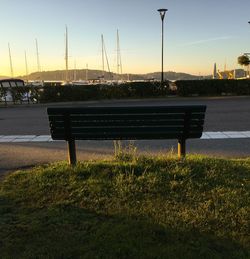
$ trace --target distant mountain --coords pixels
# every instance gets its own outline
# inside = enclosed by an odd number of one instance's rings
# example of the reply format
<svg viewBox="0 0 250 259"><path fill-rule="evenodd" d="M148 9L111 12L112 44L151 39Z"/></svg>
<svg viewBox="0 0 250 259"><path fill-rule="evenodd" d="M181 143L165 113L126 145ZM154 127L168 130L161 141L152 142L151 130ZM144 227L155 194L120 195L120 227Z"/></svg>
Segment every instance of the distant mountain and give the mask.
<svg viewBox="0 0 250 259"><path fill-rule="evenodd" d="M69 70L68 72L68 76L70 81L79 80L85 80L87 76L89 80L92 80L97 79L103 76L103 72L100 70L94 70L78 69L76 70ZM66 71L64 70L57 70L55 71L46 71L31 73L28 77L29 80L47 80L60 81L64 81L66 76ZM115 76L115 74L104 71L104 78L108 79L116 77ZM20 78L26 79L26 76L21 76Z"/></svg>
<svg viewBox="0 0 250 259"><path fill-rule="evenodd" d="M109 79L137 80L154 79L160 80L161 76L161 72L157 72L144 74L126 74L118 75L114 73L110 73L104 70L104 78L108 80ZM89 80L97 79L103 76L103 71L99 70L93 70L79 69L75 70L68 70L69 81L78 80L85 80L87 75ZM48 80L61 81L65 80L66 70L57 70L55 71L47 71L31 73L28 77L29 80ZM206 77L197 76L185 73L181 73L169 71L170 72L164 72L164 78L168 80L197 80L203 78L211 78L211 76L204 76ZM26 79L26 76L21 76L18 78Z"/></svg>
<svg viewBox="0 0 250 259"><path fill-rule="evenodd" d="M201 76L197 76L185 73L181 73L169 71L168 72L164 72L164 78L170 80L196 80L201 79ZM161 73L159 72L155 72L153 73L149 73L145 75L148 78L154 78L160 80L161 76Z"/></svg>
<svg viewBox="0 0 250 259"><path fill-rule="evenodd" d="M10 77L5 76L1 76L0 74L0 79L5 79Z"/></svg>

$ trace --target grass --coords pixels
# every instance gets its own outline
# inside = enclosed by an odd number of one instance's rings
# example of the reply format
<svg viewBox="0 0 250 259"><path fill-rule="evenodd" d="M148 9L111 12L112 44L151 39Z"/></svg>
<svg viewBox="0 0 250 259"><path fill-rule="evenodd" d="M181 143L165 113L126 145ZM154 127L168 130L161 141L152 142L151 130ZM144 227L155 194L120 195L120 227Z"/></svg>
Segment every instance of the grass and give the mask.
<svg viewBox="0 0 250 259"><path fill-rule="evenodd" d="M233 160L219 159L197 156L190 156L184 160L178 160L174 157L142 157L121 159L109 161L89 161L78 164L73 168L64 163L50 164L24 171L17 171L7 176L0 184L0 252L1 258L238 258L250 258L249 218L250 198L250 159Z"/></svg>

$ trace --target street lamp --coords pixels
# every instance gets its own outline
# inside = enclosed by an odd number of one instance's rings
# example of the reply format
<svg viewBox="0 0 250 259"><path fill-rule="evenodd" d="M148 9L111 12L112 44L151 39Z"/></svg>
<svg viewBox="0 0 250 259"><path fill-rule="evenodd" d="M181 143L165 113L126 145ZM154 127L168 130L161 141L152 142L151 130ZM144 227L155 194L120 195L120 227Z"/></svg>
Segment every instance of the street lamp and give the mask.
<svg viewBox="0 0 250 259"><path fill-rule="evenodd" d="M168 9L159 9L157 10L160 14L160 15L162 23L162 67L161 78L161 82L162 84L164 79L163 64L163 54L164 46L163 48L164 44L164 32L163 27L164 23L163 23L166 11L168 11Z"/></svg>

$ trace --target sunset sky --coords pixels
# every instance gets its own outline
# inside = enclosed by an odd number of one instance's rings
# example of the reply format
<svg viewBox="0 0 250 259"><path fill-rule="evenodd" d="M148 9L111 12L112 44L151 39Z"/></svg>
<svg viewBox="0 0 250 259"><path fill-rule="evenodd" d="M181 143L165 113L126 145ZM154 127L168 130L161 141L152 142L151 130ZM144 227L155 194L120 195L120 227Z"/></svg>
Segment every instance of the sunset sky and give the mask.
<svg viewBox="0 0 250 259"><path fill-rule="evenodd" d="M250 51L250 4L250 0L168 0L43 0L0 0L1 15L0 26L1 37L0 44L0 75L10 75L8 44L10 44L13 64L14 76L25 75L25 64L24 51L27 52L28 67L29 73L37 71L35 38L38 41L41 67L44 71L65 69L64 53L65 49L65 25L68 25L69 39L69 68L73 69L75 62L78 69L85 68L87 63L90 69L102 69L101 50L101 34L103 34L112 72L116 72L116 30L119 29L123 71L125 73L143 73L161 71L161 21L157 8L168 8L165 19L165 43L164 70L205 75L212 73L214 61L219 69L223 71L225 63L228 69L239 68L237 64L237 56Z"/></svg>

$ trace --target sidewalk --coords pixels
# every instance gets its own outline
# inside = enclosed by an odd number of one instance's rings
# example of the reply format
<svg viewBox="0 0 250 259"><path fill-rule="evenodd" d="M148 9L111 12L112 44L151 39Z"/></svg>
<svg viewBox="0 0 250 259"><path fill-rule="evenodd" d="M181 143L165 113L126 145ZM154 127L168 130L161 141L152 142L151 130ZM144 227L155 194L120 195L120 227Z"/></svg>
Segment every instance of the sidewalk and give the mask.
<svg viewBox="0 0 250 259"><path fill-rule="evenodd" d="M53 141L50 135L0 135L0 143L8 143L13 142L17 143L28 142L49 142ZM203 132L201 139L235 139L250 138L250 131L218 131L214 132Z"/></svg>

